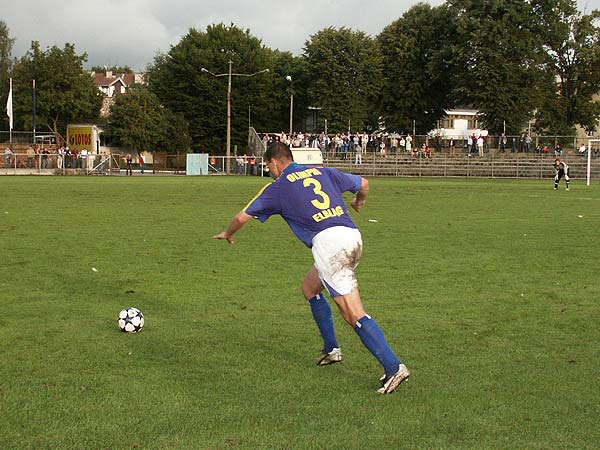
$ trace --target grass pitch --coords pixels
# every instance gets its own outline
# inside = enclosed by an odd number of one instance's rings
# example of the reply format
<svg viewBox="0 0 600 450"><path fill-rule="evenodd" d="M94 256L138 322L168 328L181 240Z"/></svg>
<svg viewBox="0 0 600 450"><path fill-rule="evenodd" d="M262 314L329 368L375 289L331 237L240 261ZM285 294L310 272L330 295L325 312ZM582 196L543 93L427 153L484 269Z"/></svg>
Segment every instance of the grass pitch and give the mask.
<svg viewBox="0 0 600 450"><path fill-rule="evenodd" d="M319 368L312 362L322 343L298 286L313 260L280 218L251 223L237 235L234 246L212 239L267 180L249 177L104 177L4 177L0 179L1 258L0 263L0 449L264 449L529 448L597 448L600 441L600 282L598 277L600 206L600 186L574 181L570 192L552 190L552 181L371 179L371 194L361 215L352 213L363 234L365 249L358 276L366 310L379 322L391 344L413 373L409 381L389 397L375 394L382 370L335 310L337 328L345 359L342 364ZM142 309L147 322L142 332L131 336L117 330L116 315L127 305Z"/></svg>

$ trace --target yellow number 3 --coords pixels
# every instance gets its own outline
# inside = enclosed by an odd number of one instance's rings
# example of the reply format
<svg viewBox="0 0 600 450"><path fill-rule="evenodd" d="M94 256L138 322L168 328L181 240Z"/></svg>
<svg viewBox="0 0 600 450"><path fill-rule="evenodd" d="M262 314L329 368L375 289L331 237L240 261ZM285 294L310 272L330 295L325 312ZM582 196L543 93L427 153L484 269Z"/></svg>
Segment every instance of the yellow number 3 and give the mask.
<svg viewBox="0 0 600 450"><path fill-rule="evenodd" d="M312 200L311 203L317 208L322 210L330 208L330 198L323 190L322 192L322 187L319 181L313 178L306 178L303 182L303 186L306 187L313 186L313 191L316 195L322 199L322 202L317 199Z"/></svg>

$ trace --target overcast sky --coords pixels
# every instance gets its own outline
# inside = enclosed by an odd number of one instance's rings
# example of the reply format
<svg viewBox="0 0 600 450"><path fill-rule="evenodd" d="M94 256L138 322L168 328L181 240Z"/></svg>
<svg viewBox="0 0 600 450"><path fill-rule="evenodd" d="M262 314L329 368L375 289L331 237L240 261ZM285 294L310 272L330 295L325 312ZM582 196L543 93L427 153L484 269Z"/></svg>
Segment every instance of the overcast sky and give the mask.
<svg viewBox="0 0 600 450"><path fill-rule="evenodd" d="M88 53L87 66L128 66L140 72L152 61L157 52L166 53L192 28L204 31L209 24L232 23L243 29L248 28L252 35L262 40L265 46L299 55L306 40L318 31L330 26L338 28L344 26L376 36L387 25L398 18L419 0L417 0L228 0L0 0L0 19L6 23L14 40L13 55L20 59L30 47L31 41L38 40L42 48L56 45L62 48L66 42L74 43L77 54ZM580 10L600 8L600 0L577 0ZM434 6L442 4L443 0L424 1Z"/></svg>

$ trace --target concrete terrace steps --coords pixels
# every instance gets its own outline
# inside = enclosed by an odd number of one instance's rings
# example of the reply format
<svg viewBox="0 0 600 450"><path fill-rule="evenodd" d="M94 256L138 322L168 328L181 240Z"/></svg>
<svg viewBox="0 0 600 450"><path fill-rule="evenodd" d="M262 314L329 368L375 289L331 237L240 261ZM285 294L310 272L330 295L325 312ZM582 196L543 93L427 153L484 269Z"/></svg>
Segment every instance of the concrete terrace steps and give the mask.
<svg viewBox="0 0 600 450"><path fill-rule="evenodd" d="M354 157L343 160L337 158L326 160L325 165L365 176L448 177L503 178L546 178L554 176L553 166L555 155L511 154L487 155L483 157L462 155L453 157L445 154L434 154L433 158L413 157L406 155L395 155L384 158L379 155L363 155L363 164L359 165L354 164ZM587 168L587 158L580 155L566 155L560 158L570 164L570 175L574 178L586 178ZM592 158L592 173L600 174L600 158Z"/></svg>

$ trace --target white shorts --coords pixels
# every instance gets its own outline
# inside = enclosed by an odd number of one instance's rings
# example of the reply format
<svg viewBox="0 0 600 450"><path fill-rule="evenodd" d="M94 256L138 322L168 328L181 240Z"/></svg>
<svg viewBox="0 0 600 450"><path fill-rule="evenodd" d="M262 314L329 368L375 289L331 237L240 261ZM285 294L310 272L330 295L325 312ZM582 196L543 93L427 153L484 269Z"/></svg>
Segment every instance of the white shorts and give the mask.
<svg viewBox="0 0 600 450"><path fill-rule="evenodd" d="M354 271L360 260L362 253L362 239L359 229L337 226L325 230L317 234L313 239L312 251L317 271L320 279L333 297L350 294L358 286Z"/></svg>

